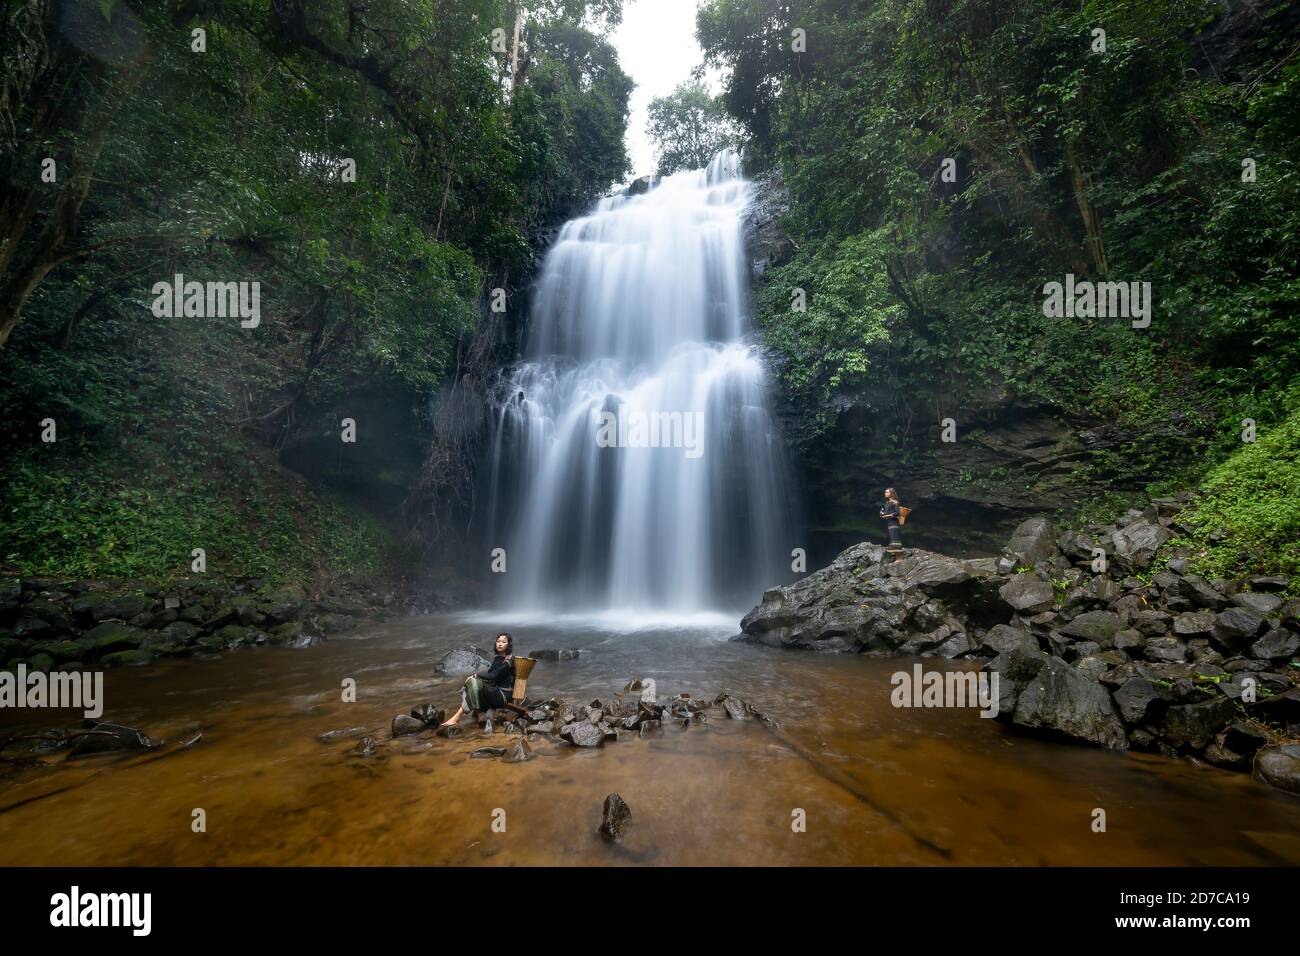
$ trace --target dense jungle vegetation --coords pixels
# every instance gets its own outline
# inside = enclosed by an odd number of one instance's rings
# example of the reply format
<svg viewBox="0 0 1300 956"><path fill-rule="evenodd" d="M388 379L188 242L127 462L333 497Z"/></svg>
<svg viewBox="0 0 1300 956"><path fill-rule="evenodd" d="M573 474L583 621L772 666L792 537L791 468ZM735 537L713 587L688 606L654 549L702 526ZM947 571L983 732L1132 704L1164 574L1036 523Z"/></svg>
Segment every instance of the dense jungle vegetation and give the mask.
<svg viewBox="0 0 1300 956"><path fill-rule="evenodd" d="M1103 510L1206 479L1196 546L1201 563L1216 573L1261 569L1300 570L1300 147L1300 30L1292 4L1226 5L1198 0L963 0L703 0L696 25L707 63L723 71L726 107L746 128L748 166L780 170L792 197L787 224L796 252L768 275L758 304L766 338L784 357L783 384L823 435L835 421L836 396L882 379L909 412L891 421L937 418L936 399L958 411L993 390L1027 406L1045 404L1066 420L1123 430L1123 442L1077 462L1090 484L1133 492L1088 504ZM1079 280L1151 283L1151 326L1137 330L1123 318L1049 318L1043 314L1043 285L1070 272ZM1013 474L992 493L1025 496L1025 485ZM900 458L919 441L896 427ZM800 288L808 298L805 312L790 307ZM1242 440L1252 420L1257 442Z"/></svg>
<svg viewBox="0 0 1300 956"><path fill-rule="evenodd" d="M627 175L624 137L631 87L605 35L621 18L621 0L428 0L169 0L25 0L4 3L0 43L4 82L0 95L0 393L3 397L0 562L21 573L153 578L188 572L190 548L204 544L215 572L280 577L383 572L407 562L440 533L437 492L451 463L426 459L448 386L484 367L513 334L524 284L547 231ZM155 316L151 286L177 274L194 281L259 281L261 322ZM340 441L344 417L356 421L356 443Z"/></svg>

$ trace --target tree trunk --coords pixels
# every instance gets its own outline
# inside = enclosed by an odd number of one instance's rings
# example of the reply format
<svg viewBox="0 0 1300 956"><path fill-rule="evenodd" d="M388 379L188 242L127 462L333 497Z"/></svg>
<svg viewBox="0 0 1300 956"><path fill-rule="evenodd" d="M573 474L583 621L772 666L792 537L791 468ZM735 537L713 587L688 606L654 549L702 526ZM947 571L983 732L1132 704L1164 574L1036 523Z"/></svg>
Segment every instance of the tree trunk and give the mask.
<svg viewBox="0 0 1300 956"><path fill-rule="evenodd" d="M83 253L68 247L79 226L81 208L91 189L94 171L118 115L142 79L153 51L147 44L128 65L110 80L106 91L83 115L88 118L89 128L75 150L68 150L58 162L69 174L55 200L53 208L27 256L7 273L0 287L0 349L4 348L13 330L21 318L22 310L31 295L53 268Z"/></svg>

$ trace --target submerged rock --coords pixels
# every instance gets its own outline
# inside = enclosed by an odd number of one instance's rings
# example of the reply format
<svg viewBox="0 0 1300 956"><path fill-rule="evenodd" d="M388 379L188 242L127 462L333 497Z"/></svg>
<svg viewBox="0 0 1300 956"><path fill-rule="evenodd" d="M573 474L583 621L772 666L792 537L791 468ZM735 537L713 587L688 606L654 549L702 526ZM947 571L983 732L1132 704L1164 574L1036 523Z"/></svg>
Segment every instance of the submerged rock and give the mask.
<svg viewBox="0 0 1300 956"><path fill-rule="evenodd" d="M611 842L619 842L631 826L632 814L629 806L618 793L610 793L605 799L603 809L602 822L598 831L605 840Z"/></svg>
<svg viewBox="0 0 1300 956"><path fill-rule="evenodd" d="M397 714L392 721L392 736L396 737L418 733L426 728L425 722L408 714Z"/></svg>
<svg viewBox="0 0 1300 956"><path fill-rule="evenodd" d="M149 737L137 729L111 723L90 721L91 726L72 735L70 758L102 753L149 749L157 746Z"/></svg>
<svg viewBox="0 0 1300 956"><path fill-rule="evenodd" d="M510 763L514 763L523 762L533 758L536 754L532 748L523 738L514 741L504 752L503 762Z"/></svg>

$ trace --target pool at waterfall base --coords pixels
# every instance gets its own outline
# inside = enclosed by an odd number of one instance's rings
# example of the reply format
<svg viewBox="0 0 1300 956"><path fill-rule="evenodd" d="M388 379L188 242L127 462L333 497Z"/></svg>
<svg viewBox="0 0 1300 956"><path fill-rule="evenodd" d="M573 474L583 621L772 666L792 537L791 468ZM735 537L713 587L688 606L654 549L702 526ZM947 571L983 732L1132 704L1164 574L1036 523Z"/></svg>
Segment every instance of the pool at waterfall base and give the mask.
<svg viewBox="0 0 1300 956"><path fill-rule="evenodd" d="M107 672L105 717L168 742L157 751L66 760L58 753L0 779L0 864L13 865L976 865L1300 864L1300 802L1241 775L1158 755L1112 752L1026 735L969 708L893 706L891 675L913 669L914 659L801 653L734 642L735 619L659 621L528 622L521 613L510 625L518 650L576 648L577 660L539 662L529 681L529 696L585 702L619 693L631 679L652 678L661 699L684 691L708 699L724 692L744 698L776 721L731 720L716 711L707 723L584 749L542 733L529 741L538 756L521 764L469 756L480 747L506 745L507 733L390 737L391 718L425 702L452 710L462 677L433 673L445 652L469 644L487 650L498 621L487 613L420 616L367 625L316 648L244 648L207 661L182 660ZM0 736L78 725L81 713L3 711ZM619 844L598 835L604 798L618 792L632 809L632 826ZM367 734L379 745L373 757L352 752ZM345 702L347 680L355 681L356 702ZM203 810L204 830L194 831L195 810ZM203 736L189 747L175 745L196 732Z"/></svg>

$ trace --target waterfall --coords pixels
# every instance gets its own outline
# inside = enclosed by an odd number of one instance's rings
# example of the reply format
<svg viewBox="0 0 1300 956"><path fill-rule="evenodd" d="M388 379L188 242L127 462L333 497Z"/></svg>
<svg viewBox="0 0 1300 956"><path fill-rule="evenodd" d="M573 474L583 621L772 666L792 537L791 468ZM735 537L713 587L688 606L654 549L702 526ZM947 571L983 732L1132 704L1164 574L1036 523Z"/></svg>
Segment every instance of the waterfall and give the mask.
<svg viewBox="0 0 1300 956"><path fill-rule="evenodd" d="M742 218L750 190L734 150L717 154L707 169L673 174L638 196L627 191L600 200L589 214L565 223L542 264L521 362L504 376L497 401L489 473L489 546L505 548L506 572L492 576L500 607L520 611L612 612L651 616L749 608L767 587L789 580L794 520L793 497L780 440L772 419L765 369L745 337L749 324Z"/></svg>

